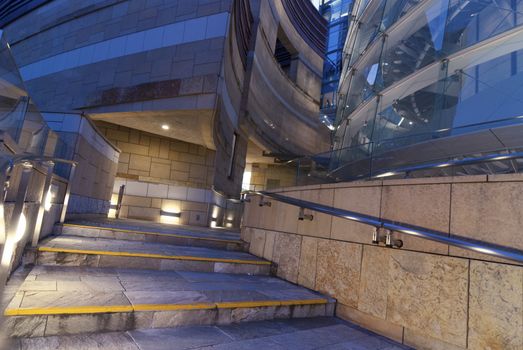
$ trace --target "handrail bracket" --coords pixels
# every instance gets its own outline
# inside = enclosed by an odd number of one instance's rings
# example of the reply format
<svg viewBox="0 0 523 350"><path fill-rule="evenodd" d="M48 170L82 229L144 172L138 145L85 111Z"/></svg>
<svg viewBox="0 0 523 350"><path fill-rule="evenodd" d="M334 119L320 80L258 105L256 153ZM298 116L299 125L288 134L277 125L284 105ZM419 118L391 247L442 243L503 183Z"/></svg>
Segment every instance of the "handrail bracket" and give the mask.
<svg viewBox="0 0 523 350"><path fill-rule="evenodd" d="M300 207L299 211L298 220L302 221L306 220L311 221L315 218L314 217L312 214L305 214L305 208L301 207Z"/></svg>
<svg viewBox="0 0 523 350"><path fill-rule="evenodd" d="M372 237L372 244L378 245L382 242L386 247L393 248L401 248L403 245L403 241L400 239L395 239L393 236L394 232L391 230L385 229L382 227L376 227L373 232ZM383 231L384 234L380 233Z"/></svg>

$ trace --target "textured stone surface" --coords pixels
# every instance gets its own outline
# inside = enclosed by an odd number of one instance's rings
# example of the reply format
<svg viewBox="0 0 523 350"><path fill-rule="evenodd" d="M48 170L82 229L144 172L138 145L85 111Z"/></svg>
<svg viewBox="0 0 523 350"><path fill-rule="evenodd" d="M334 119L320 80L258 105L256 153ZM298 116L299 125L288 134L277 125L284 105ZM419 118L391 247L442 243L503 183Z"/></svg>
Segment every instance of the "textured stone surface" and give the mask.
<svg viewBox="0 0 523 350"><path fill-rule="evenodd" d="M245 204L244 215L243 225L249 227L259 227L260 223L258 210L259 206L258 205L260 198L259 196L249 196L250 202L246 202Z"/></svg>
<svg viewBox="0 0 523 350"><path fill-rule="evenodd" d="M462 259L438 256L412 252L393 250L391 256L389 267L389 282L387 308L387 320L435 338L460 346L466 346L467 320L468 262Z"/></svg>
<svg viewBox="0 0 523 350"><path fill-rule="evenodd" d="M173 350L185 349L222 343L226 343L232 340L218 328L203 326L201 327L185 327L174 329L138 330L130 332L131 337L138 345L140 349Z"/></svg>
<svg viewBox="0 0 523 350"><path fill-rule="evenodd" d="M416 349L425 350L463 350L466 348L459 346L455 345L433 338L421 333L413 331L407 328L404 328L403 343ZM470 349L475 349L471 347Z"/></svg>
<svg viewBox="0 0 523 350"><path fill-rule="evenodd" d="M374 187L364 187L342 188L336 189L334 193L334 207L349 210L368 215L379 217L380 213L381 191L381 185ZM331 238L341 240L364 243L370 243L372 239L372 233L374 228L371 226L340 218L333 218L332 227Z"/></svg>
<svg viewBox="0 0 523 350"><path fill-rule="evenodd" d="M5 319L3 326L7 331L10 336L15 337L36 337L43 336L46 328L47 316L38 316L29 318L25 317L15 316L11 317Z"/></svg>
<svg viewBox="0 0 523 350"><path fill-rule="evenodd" d="M251 238L250 247L249 251L254 255L261 257L263 256L265 245L266 235L264 230L257 229L253 229L253 232Z"/></svg>
<svg viewBox="0 0 523 350"><path fill-rule="evenodd" d="M118 332L79 335L71 336L57 336L42 338L22 339L18 341L20 346L13 349L33 350L100 349L114 350L118 349L127 350L187 350L191 349L234 350L246 350L273 349L277 350L306 349L398 350L407 348L338 319L321 317L319 318L291 319L253 322L219 326L198 326L140 330L131 331L126 333Z"/></svg>
<svg viewBox="0 0 523 350"><path fill-rule="evenodd" d="M329 295L337 299L339 302L352 307L357 307L361 263L362 245L322 239L318 243L316 282L316 289Z"/></svg>
<svg viewBox="0 0 523 350"><path fill-rule="evenodd" d="M265 245L263 254L263 258L268 259L266 260L272 261L273 257L275 240L276 240L277 233L273 231L266 231Z"/></svg>
<svg viewBox="0 0 523 350"><path fill-rule="evenodd" d="M277 274L280 277L295 283L297 283L299 263L299 257L301 246L301 236L295 235L293 234L279 233L276 237L274 249L273 259L276 264L278 269Z"/></svg>
<svg viewBox="0 0 523 350"><path fill-rule="evenodd" d="M381 208L381 216L387 219L410 224L444 232L449 232L450 193L451 184L438 184L434 185L389 186L384 186L383 190ZM414 250L439 253L444 254L448 254L448 246L440 243L433 242L418 238L402 234L395 234L403 240L404 248Z"/></svg>
<svg viewBox="0 0 523 350"><path fill-rule="evenodd" d="M313 289L315 288L317 259L318 239L310 237L303 237L302 241L299 265L298 284L302 285L308 288Z"/></svg>
<svg viewBox="0 0 523 350"><path fill-rule="evenodd" d="M270 219L273 223L272 225L275 230L284 232L295 233L298 231L298 218L299 208L295 206L290 205L279 202L278 201L274 207L273 215ZM294 191L285 193L286 196L293 197L299 197L299 192ZM273 205L274 203L277 201L273 201Z"/></svg>
<svg viewBox="0 0 523 350"><path fill-rule="evenodd" d="M45 327L45 336L62 335L69 335L81 333L117 331L121 331L134 328L133 318L131 313L104 313L102 314L72 315L51 315L47 316L47 323Z"/></svg>
<svg viewBox="0 0 523 350"><path fill-rule="evenodd" d="M106 269L79 267L49 266L36 266L28 273L26 282L20 281L19 286L27 286L29 282L35 282L35 277L47 277L41 280L47 284L60 286L69 283L81 285L82 281L90 281L89 287L84 290L64 290L52 291L42 290L17 292L8 309L29 308L40 308L100 306L123 306L152 305L153 310L160 305L183 305L206 304L206 309L184 310L117 312L93 314L83 314L79 313L35 316L7 317L10 333L18 336L31 337L47 335L60 335L92 332L129 330L137 328L146 328L171 327L185 325L227 323L279 318L322 316L326 315L326 308L324 304L308 306L306 301L325 297L311 291L274 277L249 275L245 273L237 274L189 272L155 271L128 269ZM305 305L268 306L242 305L238 307L216 309L219 302L293 301L302 300ZM115 280L123 291L109 288L114 286ZM70 276L77 276L78 280L70 280Z"/></svg>
<svg viewBox="0 0 523 350"><path fill-rule="evenodd" d="M519 267L478 261L471 261L470 272L469 332L468 337L469 349L523 349L523 267Z"/></svg>
<svg viewBox="0 0 523 350"><path fill-rule="evenodd" d="M136 345L131 337L125 333L99 333L97 334L67 336L54 336L43 338L29 338L21 340L21 349L25 350L46 349L62 350L79 349L88 349L93 350L97 349L112 350L139 350L140 348Z"/></svg>
<svg viewBox="0 0 523 350"><path fill-rule="evenodd" d="M523 249L523 240L521 240L521 227L523 227L523 215L514 215L523 212L523 182L512 183L506 182L496 183L460 184L452 185L452 212L451 233L519 249Z"/></svg>
<svg viewBox="0 0 523 350"><path fill-rule="evenodd" d="M206 325L213 324L216 318L217 312L216 308L211 310L188 310L166 311L162 311L154 312L152 324L152 328L176 327L186 325Z"/></svg>
<svg viewBox="0 0 523 350"><path fill-rule="evenodd" d="M307 220L298 221L298 233L304 235L318 237L328 238L331 234L332 216L308 210L305 210L305 214L313 215L313 221ZM321 204L331 206L333 205L334 191L332 190L307 190L301 192L301 200L307 201Z"/></svg>
<svg viewBox="0 0 523 350"><path fill-rule="evenodd" d="M358 304L358 310L383 319L386 319L387 303L387 293L389 281L389 262L391 250L386 248L369 246L363 246L362 266L360 280Z"/></svg>
<svg viewBox="0 0 523 350"><path fill-rule="evenodd" d="M403 327L386 320L369 315L351 307L338 303L336 309L336 316L337 316L345 320L353 322L367 329L402 343L403 337Z"/></svg>

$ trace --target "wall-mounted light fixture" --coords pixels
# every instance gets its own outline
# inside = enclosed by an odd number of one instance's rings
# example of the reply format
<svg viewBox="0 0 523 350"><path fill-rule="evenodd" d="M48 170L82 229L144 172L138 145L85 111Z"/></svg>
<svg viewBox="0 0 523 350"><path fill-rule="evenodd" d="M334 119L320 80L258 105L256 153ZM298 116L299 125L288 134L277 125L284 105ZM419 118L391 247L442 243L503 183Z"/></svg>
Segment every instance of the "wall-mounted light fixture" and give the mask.
<svg viewBox="0 0 523 350"><path fill-rule="evenodd" d="M27 225L27 221L24 213L21 213L18 222L14 236L7 238L4 249L2 257L1 265L4 267L10 267L12 257L17 244L24 236L26 229Z"/></svg>
<svg viewBox="0 0 523 350"><path fill-rule="evenodd" d="M44 207L45 211L49 211L51 208L53 203L52 202L54 198L57 191L57 186L53 184L51 184L46 194L44 201Z"/></svg>
<svg viewBox="0 0 523 350"><path fill-rule="evenodd" d="M173 224L179 224L180 216L181 218L181 213L180 211L170 210L163 210L163 208L160 212L160 220L162 223Z"/></svg>
<svg viewBox="0 0 523 350"><path fill-rule="evenodd" d="M172 212L161 210L160 214L162 215L160 216L175 217L180 218L181 216L181 212Z"/></svg>
<svg viewBox="0 0 523 350"><path fill-rule="evenodd" d="M167 124L164 124L160 127L164 130L169 130L170 128L171 127Z"/></svg>

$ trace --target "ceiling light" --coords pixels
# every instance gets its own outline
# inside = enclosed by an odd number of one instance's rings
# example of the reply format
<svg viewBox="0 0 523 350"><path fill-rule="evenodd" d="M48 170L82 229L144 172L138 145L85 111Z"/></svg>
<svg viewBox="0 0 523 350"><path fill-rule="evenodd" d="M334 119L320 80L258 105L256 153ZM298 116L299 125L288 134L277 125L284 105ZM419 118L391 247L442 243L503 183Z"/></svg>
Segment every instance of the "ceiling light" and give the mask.
<svg viewBox="0 0 523 350"><path fill-rule="evenodd" d="M164 130L169 130L170 129L169 125L165 124L164 124L160 127Z"/></svg>

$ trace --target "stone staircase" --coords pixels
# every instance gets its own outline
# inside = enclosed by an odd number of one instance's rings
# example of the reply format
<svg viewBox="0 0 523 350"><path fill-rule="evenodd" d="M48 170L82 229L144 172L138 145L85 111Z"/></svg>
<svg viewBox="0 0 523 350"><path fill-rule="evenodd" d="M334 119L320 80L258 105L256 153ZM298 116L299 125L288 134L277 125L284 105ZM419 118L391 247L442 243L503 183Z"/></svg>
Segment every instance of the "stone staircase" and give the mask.
<svg viewBox="0 0 523 350"><path fill-rule="evenodd" d="M5 326L12 337L21 338L58 336L105 332L201 325L224 325L252 321L327 316L333 316L335 301L322 295L271 276L271 263L244 252L238 233L219 230L151 224L129 220L75 221L56 228L57 235L44 240L34 251L28 251L26 260L35 263L5 310Z"/></svg>

